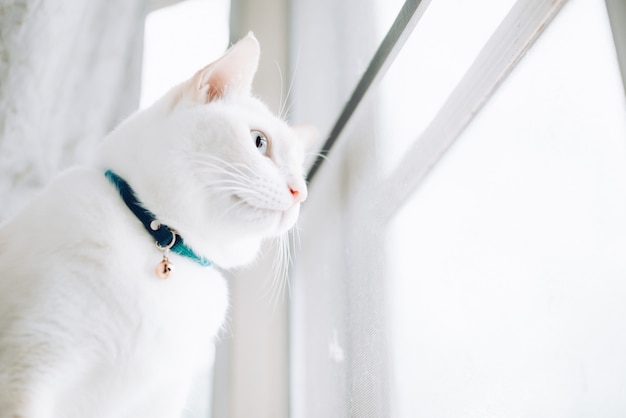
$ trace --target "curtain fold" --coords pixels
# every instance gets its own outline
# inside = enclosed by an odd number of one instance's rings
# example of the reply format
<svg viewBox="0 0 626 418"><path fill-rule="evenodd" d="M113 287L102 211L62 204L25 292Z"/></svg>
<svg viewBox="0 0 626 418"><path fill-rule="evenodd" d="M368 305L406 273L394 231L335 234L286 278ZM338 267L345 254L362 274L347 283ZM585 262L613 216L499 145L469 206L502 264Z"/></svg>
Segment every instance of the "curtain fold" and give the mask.
<svg viewBox="0 0 626 418"><path fill-rule="evenodd" d="M136 108L139 100L144 21L150 0L100 0L85 2L70 0L0 0L0 220L10 216L59 171L88 159L98 141Z"/></svg>

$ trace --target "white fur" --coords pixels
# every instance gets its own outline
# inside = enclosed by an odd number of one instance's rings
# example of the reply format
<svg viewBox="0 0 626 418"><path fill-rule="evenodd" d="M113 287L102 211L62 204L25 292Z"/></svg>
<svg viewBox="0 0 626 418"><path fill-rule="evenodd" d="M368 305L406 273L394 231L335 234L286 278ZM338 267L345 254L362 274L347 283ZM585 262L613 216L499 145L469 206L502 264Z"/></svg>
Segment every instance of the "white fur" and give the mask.
<svg viewBox="0 0 626 418"><path fill-rule="evenodd" d="M0 418L37 418L134 417L157 418L180 417L194 371L205 358L213 338L223 323L228 303L227 286L216 268L205 268L175 254L169 256L177 268L167 280L156 278L155 269L161 257L152 240L102 173L110 168L129 182L144 205L164 223L178 230L192 249L226 268L242 265L254 259L263 239L284 234L293 226L306 191L302 168L304 147L296 132L271 114L264 105L250 95L250 84L258 63L258 43L250 34L222 57L173 90L152 107L131 117L105 139L93 166L74 169L61 175L18 216L0 227ZM250 135L251 130L263 131L270 140L269 155L260 155Z"/></svg>

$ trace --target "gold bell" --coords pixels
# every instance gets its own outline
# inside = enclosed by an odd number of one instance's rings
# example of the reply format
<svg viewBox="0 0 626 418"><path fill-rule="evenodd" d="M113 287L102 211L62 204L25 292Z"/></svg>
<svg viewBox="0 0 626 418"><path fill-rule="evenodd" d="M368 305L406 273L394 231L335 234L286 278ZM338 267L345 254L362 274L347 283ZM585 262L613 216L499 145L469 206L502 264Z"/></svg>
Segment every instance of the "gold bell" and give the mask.
<svg viewBox="0 0 626 418"><path fill-rule="evenodd" d="M157 277L161 278L162 279L167 279L176 267L171 263L169 261L165 254L161 262L157 265L156 270Z"/></svg>
<svg viewBox="0 0 626 418"><path fill-rule="evenodd" d="M176 242L176 233L171 230L172 236L170 243L162 247L157 240L155 243L156 247L162 252L163 257L161 262L157 265L156 270L156 274L158 278L164 279L168 278L174 269L174 265L170 263L167 256L169 252L170 248L172 248ZM151 229L156 230L162 226L157 221L153 221L150 225Z"/></svg>

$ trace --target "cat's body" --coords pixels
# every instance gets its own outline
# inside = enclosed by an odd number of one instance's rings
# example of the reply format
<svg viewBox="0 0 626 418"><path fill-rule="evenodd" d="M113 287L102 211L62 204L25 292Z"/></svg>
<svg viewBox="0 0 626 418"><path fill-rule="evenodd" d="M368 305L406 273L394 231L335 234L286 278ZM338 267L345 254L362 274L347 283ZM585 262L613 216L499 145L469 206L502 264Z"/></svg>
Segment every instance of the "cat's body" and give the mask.
<svg viewBox="0 0 626 418"><path fill-rule="evenodd" d="M228 304L227 285L217 269L200 265L192 259L171 253L167 256L176 268L168 279L159 278L155 270L162 257L152 237L120 197L119 192L103 173L111 168L131 185L142 205L156 215L158 221L175 229L191 248L225 269L244 264L254 259L262 240L285 233L296 221L300 202L307 196L302 170L304 148L294 131L269 113L261 103L250 96L250 84L258 63L258 43L249 35L220 59L174 89L152 107L128 119L104 141L94 166L73 169L60 176L19 215L0 227L0 418L81 418L180 417L194 372L207 355L212 339L223 323Z"/></svg>
<svg viewBox="0 0 626 418"><path fill-rule="evenodd" d="M221 325L227 306L227 295L224 281L216 270L170 256L177 263L174 275L166 280L156 278L154 272L160 257L151 238L128 210L101 172L91 169L77 169L63 175L21 215L2 229L0 245L0 259L5 266L0 283L0 416L13 418L12 412L19 411L17 417L158 417L177 416L185 396L193 369L209 352L211 338ZM168 413L165 405L158 405L165 398L174 410ZM170 401L169 396L182 396L182 400ZM28 240L19 237L28 230Z"/></svg>

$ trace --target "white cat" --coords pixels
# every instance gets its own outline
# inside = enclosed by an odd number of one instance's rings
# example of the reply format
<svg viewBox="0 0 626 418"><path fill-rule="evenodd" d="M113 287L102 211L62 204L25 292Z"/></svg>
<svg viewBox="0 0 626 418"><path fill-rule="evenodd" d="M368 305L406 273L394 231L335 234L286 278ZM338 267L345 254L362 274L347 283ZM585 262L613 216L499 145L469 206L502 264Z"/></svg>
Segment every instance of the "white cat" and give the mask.
<svg viewBox="0 0 626 418"><path fill-rule="evenodd" d="M207 354L213 337L223 323L228 303L227 287L218 269L243 265L254 259L263 239L284 234L294 225L307 190L303 175L304 150L313 130L292 128L270 113L260 101L251 96L251 82L258 66L259 44L251 33L217 60L174 89L149 108L129 118L103 141L93 166L77 168L61 175L19 215L0 227L0 418L164 418L181 416L194 370Z"/></svg>

